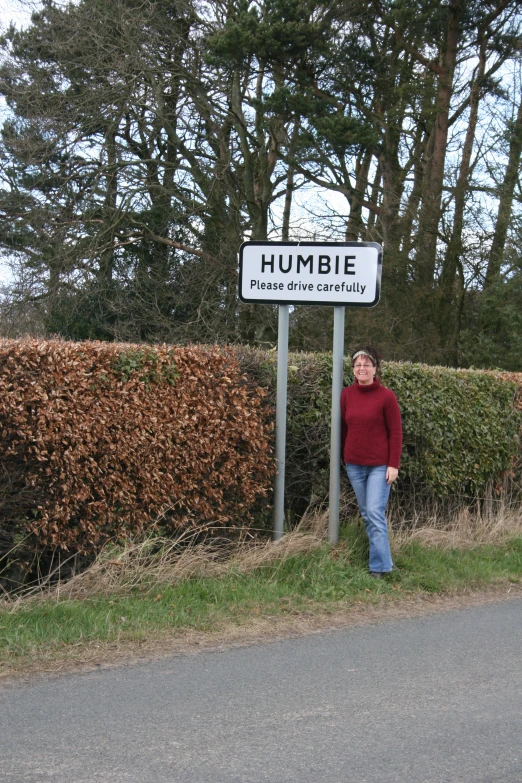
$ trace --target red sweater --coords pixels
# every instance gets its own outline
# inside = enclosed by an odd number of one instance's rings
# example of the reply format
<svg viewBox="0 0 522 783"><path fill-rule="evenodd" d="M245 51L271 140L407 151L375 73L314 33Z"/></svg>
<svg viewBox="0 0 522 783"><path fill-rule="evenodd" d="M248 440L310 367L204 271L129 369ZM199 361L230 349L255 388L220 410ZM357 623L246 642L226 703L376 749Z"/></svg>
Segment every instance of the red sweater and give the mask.
<svg viewBox="0 0 522 783"><path fill-rule="evenodd" d="M401 416L396 396L390 389L381 385L378 378L370 385L361 385L356 381L350 386L344 388L341 395L341 414L342 420L341 445L343 457L346 464L356 464L370 466L385 465L389 467L399 468L402 445L402 433Z"/></svg>

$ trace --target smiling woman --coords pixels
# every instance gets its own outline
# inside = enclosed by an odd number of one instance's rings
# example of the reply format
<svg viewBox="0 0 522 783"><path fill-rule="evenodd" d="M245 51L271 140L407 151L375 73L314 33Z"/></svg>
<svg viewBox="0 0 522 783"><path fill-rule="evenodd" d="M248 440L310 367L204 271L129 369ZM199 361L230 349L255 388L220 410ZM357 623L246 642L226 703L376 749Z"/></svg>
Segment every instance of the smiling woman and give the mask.
<svg viewBox="0 0 522 783"><path fill-rule="evenodd" d="M389 389L381 385L379 378L380 358L376 350L370 347L363 347L352 354L352 365L355 379L353 384L343 390L341 397L342 433L342 451L348 477L355 493L360 513L364 521L370 544L369 565L371 576L379 577L392 571L393 566L388 537L387 523L385 513L392 483L397 479L402 445L402 428L400 411L395 394Z"/></svg>

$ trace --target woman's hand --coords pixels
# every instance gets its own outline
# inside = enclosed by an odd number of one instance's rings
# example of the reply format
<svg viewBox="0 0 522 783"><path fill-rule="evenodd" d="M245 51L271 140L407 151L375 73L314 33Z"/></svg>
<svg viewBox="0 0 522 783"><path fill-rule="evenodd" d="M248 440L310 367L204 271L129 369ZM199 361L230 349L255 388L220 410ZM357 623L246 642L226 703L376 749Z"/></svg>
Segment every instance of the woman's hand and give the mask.
<svg viewBox="0 0 522 783"><path fill-rule="evenodd" d="M398 469L393 467L387 467L386 476L386 481L389 486L391 484L397 479L398 475Z"/></svg>

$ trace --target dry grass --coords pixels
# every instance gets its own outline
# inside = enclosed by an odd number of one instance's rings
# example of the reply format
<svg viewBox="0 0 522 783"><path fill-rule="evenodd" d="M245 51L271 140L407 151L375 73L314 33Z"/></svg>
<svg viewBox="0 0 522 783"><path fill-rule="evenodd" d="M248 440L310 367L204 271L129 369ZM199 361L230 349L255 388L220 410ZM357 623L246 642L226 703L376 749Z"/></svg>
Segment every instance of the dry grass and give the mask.
<svg viewBox="0 0 522 783"><path fill-rule="evenodd" d="M522 536L522 506L503 494L497 499L490 493L486 498L475 501L472 505L464 505L457 500L433 502L428 506L424 503L420 509L409 507L407 511L396 505L392 505L389 522L392 536L396 546L414 539L425 546L448 549L453 548L465 549L487 544L500 544L512 538Z"/></svg>
<svg viewBox="0 0 522 783"><path fill-rule="evenodd" d="M49 586L35 586L12 598L5 596L0 601L0 608L15 610L21 602L60 601L81 600L87 598L130 595L136 589L145 587L149 589L162 584L170 584L194 577L219 577L229 572L248 573L265 566L283 562L289 557L315 550L324 542L327 525L327 512L305 515L297 528L278 541L253 540L239 542L230 540L222 536L195 543L196 533L183 533L175 540L155 537L138 543L129 542L121 548L105 548L90 567L66 581Z"/></svg>
<svg viewBox="0 0 522 783"><path fill-rule="evenodd" d="M276 542L257 539L233 541L226 537L226 531L213 530L214 536L203 542L197 541L195 532L187 532L174 539L156 537L137 543L129 542L123 547L106 547L89 568L67 580L51 585L36 585L13 597L5 596L0 599L0 609L15 611L22 604L51 600L58 602L98 597L127 596L137 589L152 589L158 585L171 584L194 577L219 577L231 572L246 574L263 567L285 562L289 557L316 550L327 539L328 511L322 506L315 506L306 513L298 527ZM511 538L522 536L522 505L506 500L506 494L497 500L492 495L469 506L458 500L413 504L403 507L392 501L389 510L390 537L395 550L413 540L427 547L468 549L487 544L500 544ZM345 520L357 517L357 508L353 496L346 494L341 499L340 519Z"/></svg>
<svg viewBox="0 0 522 783"><path fill-rule="evenodd" d="M396 548L413 540L425 546L447 549L455 548L466 549L488 544L501 544L512 538L522 537L522 504L520 498L520 487L515 491L507 484L497 495L491 488L483 498L453 497L441 499L409 498L406 505L401 505L396 496L392 494L387 513L390 536ZM358 516L358 510L353 493L348 491L341 494L341 518L346 520Z"/></svg>
<svg viewBox="0 0 522 783"><path fill-rule="evenodd" d="M221 536L200 543L187 532L176 541L152 539L120 548L106 549L89 569L60 584L35 587L21 596L1 601L3 633L0 668L6 673L62 670L75 665L111 663L128 658L166 654L203 644L242 643L281 633L307 632L332 625L336 616L343 625L357 616L375 618L374 607L379 606L380 618L399 615L403 603L409 613L428 604L442 605L440 595L454 596L479 590L480 596L520 594L522 566L520 542L510 541L503 547L501 541L522 534L522 512L480 505L480 513L460 511L448 516L446 507L431 509L430 515L400 516L393 507L392 532L398 567L395 579L375 581L368 577L366 543L362 523L342 526L339 548L324 547L329 513L317 508L306 515L299 528L276 542L226 540L226 530L214 531ZM356 509L343 503L342 519L354 520ZM501 546L481 548L477 544L494 542ZM419 540L424 546L406 546L411 540Z"/></svg>

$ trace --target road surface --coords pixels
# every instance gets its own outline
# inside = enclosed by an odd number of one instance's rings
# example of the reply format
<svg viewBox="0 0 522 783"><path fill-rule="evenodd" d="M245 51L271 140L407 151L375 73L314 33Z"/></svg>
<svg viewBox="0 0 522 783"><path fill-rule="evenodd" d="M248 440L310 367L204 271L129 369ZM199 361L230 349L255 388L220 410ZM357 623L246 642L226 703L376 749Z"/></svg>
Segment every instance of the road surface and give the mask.
<svg viewBox="0 0 522 783"><path fill-rule="evenodd" d="M0 690L0 782L5 783L331 783L522 783L522 598L410 619L401 619L246 647L178 656L167 659L9 685Z"/></svg>

